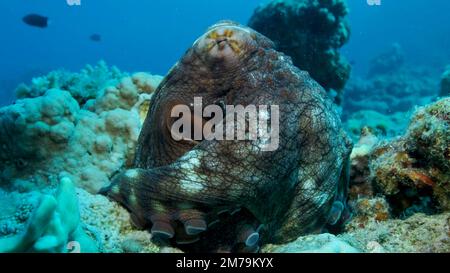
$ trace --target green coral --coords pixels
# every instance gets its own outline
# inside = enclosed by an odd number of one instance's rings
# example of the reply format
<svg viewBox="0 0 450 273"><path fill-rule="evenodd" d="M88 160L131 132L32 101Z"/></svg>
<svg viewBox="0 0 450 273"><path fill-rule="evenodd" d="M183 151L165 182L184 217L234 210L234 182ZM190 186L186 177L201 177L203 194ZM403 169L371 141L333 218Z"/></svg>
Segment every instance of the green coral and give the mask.
<svg viewBox="0 0 450 273"><path fill-rule="evenodd" d="M73 183L67 178L62 178L55 195L43 194L40 198L40 202L29 222L24 232L16 235L0 238L0 252L67 252L71 243L80 246L79 252L97 252L97 245L83 230L80 224L80 216L78 206L78 201Z"/></svg>

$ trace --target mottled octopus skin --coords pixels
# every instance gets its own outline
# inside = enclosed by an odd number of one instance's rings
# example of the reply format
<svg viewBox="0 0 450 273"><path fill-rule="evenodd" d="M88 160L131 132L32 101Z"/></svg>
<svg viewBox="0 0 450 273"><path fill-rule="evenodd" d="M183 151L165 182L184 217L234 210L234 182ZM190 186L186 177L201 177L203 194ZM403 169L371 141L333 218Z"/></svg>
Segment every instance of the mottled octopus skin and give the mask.
<svg viewBox="0 0 450 273"><path fill-rule="evenodd" d="M114 178L112 185L105 190L106 194L129 209L137 226L151 228L154 234L165 235L179 244L208 239L208 244L221 241L221 230L226 231L231 245L243 242L238 238L249 231L259 233L263 243L282 243L291 241L304 234L321 230L327 223L334 202L345 203L347 184L345 177L347 161L352 146L341 126L339 117L325 91L306 73L293 66L290 58L274 49L273 43L267 38L249 28L230 22L221 22L211 27L206 34L200 37L168 74L155 93L139 141L133 169L125 171ZM170 110L177 104L191 105L196 97L202 97L204 106L212 104L223 105L280 105L280 137L279 148L274 151L263 151L256 141L221 141L217 140L189 141L175 141L170 135ZM228 214L228 219L217 223L219 213L225 211L232 212L240 208L246 213ZM216 232L209 232L209 224L214 224ZM241 224L232 222L241 217ZM237 230L239 226L245 226L244 230Z"/></svg>

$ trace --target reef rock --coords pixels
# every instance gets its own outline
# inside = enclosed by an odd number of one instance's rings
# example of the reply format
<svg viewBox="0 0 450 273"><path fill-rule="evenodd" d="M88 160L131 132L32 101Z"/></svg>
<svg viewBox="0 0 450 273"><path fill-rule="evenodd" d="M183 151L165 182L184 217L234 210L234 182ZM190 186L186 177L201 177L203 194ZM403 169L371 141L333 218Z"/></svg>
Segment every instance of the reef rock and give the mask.
<svg viewBox="0 0 450 273"><path fill-rule="evenodd" d="M249 26L273 40L280 51L292 57L294 65L310 73L312 78L328 90L333 89L340 92L349 78L351 69L349 63L340 55L339 50L348 40L350 35L350 28L345 18L348 12L345 2L341 0L330 1L326 0L274 0L256 10L249 22Z"/></svg>
<svg viewBox="0 0 450 273"><path fill-rule="evenodd" d="M96 67L88 67L80 73L70 73L62 71L52 72L47 76L34 79L31 86L21 85L17 90L18 99L15 104L0 109L0 184L10 190L26 191L58 184L58 175L63 173L77 185L91 192L96 192L102 187L108 184L111 176L133 160L135 147L142 123L149 106L149 101L161 78L143 73L127 76L121 73L115 68L109 70L103 62Z"/></svg>
<svg viewBox="0 0 450 273"><path fill-rule="evenodd" d="M274 50L273 42L249 28L229 22L223 22L213 26L202 37L198 39L166 77L156 92L140 136L136 157L133 168L118 175L111 186L105 189L105 193L131 211L134 222L141 227L150 227L153 234L162 238L172 238L174 243L200 242L210 247L218 247L220 239L229 236L227 245L221 245L221 251L255 251L259 241L277 243L292 241L301 235L319 230L328 223L338 224L345 209L347 178L346 167L351 145L342 127L334 105L325 92L308 74L295 67L287 56ZM233 141L221 141L216 138L195 141L190 137L175 141L170 131L175 120L169 115L176 104L194 108L195 97L201 97L204 105L232 106L241 105L279 105L279 145L277 149L265 150L260 136L257 140ZM275 112L265 112L263 119L272 120L270 124L274 126ZM277 136L272 136L269 141L274 141Z"/></svg>

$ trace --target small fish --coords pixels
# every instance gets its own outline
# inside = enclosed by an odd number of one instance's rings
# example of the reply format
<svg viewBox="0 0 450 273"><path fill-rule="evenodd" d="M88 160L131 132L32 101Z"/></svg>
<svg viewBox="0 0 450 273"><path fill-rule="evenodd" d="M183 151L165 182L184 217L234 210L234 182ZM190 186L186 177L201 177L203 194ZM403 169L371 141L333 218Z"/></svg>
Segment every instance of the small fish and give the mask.
<svg viewBox="0 0 450 273"><path fill-rule="evenodd" d="M90 36L90 40L96 42L100 42L102 38L100 34L94 34Z"/></svg>
<svg viewBox="0 0 450 273"><path fill-rule="evenodd" d="M29 14L25 16L22 19L25 24L35 27L44 28L48 27L49 23L49 18L38 14Z"/></svg>

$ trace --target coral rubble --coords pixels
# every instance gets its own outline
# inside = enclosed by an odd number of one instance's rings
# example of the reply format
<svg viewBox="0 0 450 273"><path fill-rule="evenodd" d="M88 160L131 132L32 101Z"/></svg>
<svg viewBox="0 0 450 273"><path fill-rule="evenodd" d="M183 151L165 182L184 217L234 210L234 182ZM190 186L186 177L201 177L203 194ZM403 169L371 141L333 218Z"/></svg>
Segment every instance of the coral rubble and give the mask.
<svg viewBox="0 0 450 273"><path fill-rule="evenodd" d="M339 54L339 49L348 41L350 34L350 29L346 19L348 11L345 2L341 0L274 0L256 10L249 22L249 26L265 35L275 42L279 50L292 57L294 65L307 72L327 90L333 89L339 92L343 89L350 75L350 64Z"/></svg>

